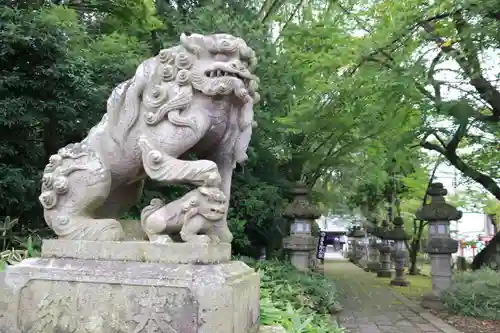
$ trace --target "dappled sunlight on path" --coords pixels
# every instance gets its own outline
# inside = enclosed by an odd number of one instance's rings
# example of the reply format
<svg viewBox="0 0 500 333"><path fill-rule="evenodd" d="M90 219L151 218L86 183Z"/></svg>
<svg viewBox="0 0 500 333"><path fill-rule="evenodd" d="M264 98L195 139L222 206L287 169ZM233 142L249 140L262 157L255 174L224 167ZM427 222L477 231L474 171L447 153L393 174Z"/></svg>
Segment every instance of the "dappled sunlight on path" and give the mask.
<svg viewBox="0 0 500 333"><path fill-rule="evenodd" d="M414 304L410 304L406 300L379 281L374 273L366 272L357 266L347 261L325 261L325 275L335 280L340 294L340 300L345 309L340 314L340 324L346 328L346 333L461 333Z"/></svg>

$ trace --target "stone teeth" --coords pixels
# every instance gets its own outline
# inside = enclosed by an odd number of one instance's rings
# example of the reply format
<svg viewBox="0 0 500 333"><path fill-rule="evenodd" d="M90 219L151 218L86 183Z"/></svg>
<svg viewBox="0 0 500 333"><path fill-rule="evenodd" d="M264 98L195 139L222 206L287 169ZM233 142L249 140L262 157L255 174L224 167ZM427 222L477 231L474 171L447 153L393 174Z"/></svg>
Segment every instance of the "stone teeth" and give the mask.
<svg viewBox="0 0 500 333"><path fill-rule="evenodd" d="M227 76L234 77L244 80L236 73L228 72L218 69L210 71L207 73L210 78L220 77ZM248 82L248 80L244 78L245 82Z"/></svg>

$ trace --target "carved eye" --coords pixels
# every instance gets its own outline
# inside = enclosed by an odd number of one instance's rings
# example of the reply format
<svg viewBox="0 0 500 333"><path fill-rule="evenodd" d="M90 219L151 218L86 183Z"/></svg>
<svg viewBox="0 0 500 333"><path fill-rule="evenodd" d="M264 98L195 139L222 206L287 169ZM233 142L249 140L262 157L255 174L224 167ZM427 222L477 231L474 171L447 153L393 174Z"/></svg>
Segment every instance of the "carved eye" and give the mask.
<svg viewBox="0 0 500 333"><path fill-rule="evenodd" d="M226 62L228 61L228 56L223 54L216 54L215 56L215 60L217 61Z"/></svg>

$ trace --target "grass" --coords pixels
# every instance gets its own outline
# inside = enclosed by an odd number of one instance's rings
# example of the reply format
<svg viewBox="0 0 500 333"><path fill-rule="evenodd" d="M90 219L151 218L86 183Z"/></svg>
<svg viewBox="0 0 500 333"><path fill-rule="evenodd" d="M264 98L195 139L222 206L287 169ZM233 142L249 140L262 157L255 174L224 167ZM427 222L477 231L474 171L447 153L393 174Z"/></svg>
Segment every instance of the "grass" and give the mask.
<svg viewBox="0 0 500 333"><path fill-rule="evenodd" d="M425 264L418 265L418 267L420 270L420 274L423 275L430 277L431 275L431 265L427 263L423 263Z"/></svg>
<svg viewBox="0 0 500 333"><path fill-rule="evenodd" d="M406 275L406 280L410 281L410 285L406 287L398 286L394 286L390 285L391 278L377 278L377 281L379 281L380 285L388 286L406 298L413 301L420 301L423 295L430 292L432 289L432 281L430 276L420 275Z"/></svg>

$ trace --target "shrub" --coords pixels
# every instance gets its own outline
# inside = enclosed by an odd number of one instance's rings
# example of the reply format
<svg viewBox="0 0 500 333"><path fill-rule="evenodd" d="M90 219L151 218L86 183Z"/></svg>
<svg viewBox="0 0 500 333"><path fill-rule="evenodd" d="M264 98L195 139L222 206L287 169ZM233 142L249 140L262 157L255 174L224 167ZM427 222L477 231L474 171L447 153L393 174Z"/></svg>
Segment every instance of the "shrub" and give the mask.
<svg viewBox="0 0 500 333"><path fill-rule="evenodd" d="M240 258L260 273L261 279L261 300L260 305L262 325L281 325L290 333L340 333L344 331L333 322L331 314L340 310L335 287L332 281L317 273L300 272L290 264L275 260L271 261L256 261L252 259Z"/></svg>
<svg viewBox="0 0 500 333"><path fill-rule="evenodd" d="M18 223L18 219L10 219L8 216L0 225L0 271L3 271L7 265L17 264L25 258L36 257L40 255L41 239L35 235L23 238L9 232L14 225Z"/></svg>
<svg viewBox="0 0 500 333"><path fill-rule="evenodd" d="M500 273L488 268L484 268L479 270L470 272L462 272L455 275L451 286L444 292L442 296L446 309L451 313L494 320L500 320Z"/></svg>

